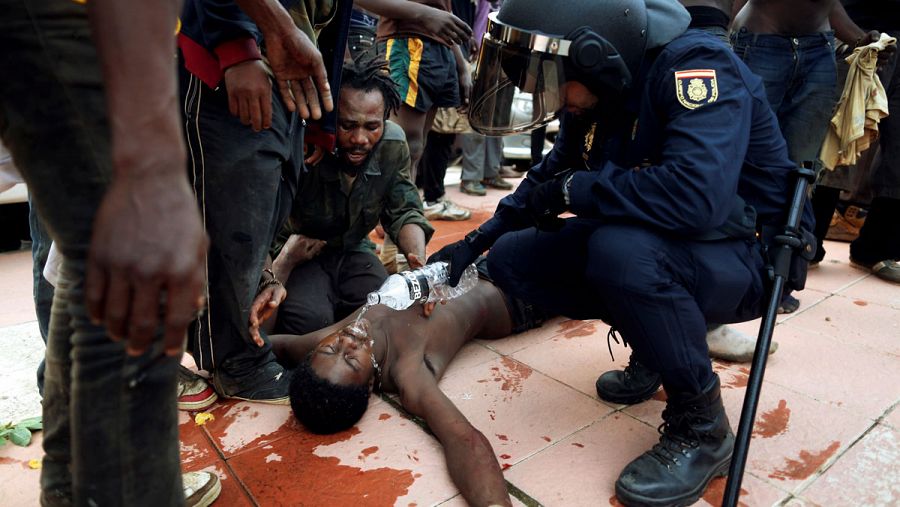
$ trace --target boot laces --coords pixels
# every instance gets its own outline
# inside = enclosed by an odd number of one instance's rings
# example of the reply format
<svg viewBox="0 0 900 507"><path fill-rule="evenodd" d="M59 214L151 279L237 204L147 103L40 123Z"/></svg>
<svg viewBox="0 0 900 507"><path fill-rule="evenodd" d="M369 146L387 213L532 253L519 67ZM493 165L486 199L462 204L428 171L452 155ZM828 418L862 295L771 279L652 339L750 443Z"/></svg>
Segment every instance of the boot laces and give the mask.
<svg viewBox="0 0 900 507"><path fill-rule="evenodd" d="M621 342L624 346L628 347L628 343L626 339L620 334L617 331L614 327L611 327L607 334L607 342L609 351L612 361L615 361L611 346L610 340L614 341L618 344L620 344L619 338L621 338ZM629 368L631 368L631 359L629 365L626 369L626 374L630 374Z"/></svg>
<svg viewBox="0 0 900 507"><path fill-rule="evenodd" d="M674 413L667 407L663 413L663 422L657 429L661 435L660 440L648 453L652 457L668 468L673 465L679 466L679 456L690 457L690 450L698 448L702 439L702 434L695 429L694 424L711 423L715 420L709 416L690 409L682 412Z"/></svg>

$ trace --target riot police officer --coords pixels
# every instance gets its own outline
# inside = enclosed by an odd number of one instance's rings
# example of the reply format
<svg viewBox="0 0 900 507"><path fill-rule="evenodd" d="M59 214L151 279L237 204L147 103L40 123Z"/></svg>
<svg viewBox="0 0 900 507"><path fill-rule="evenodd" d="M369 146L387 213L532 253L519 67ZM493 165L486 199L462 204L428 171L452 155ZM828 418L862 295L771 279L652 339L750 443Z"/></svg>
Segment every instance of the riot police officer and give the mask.
<svg viewBox="0 0 900 507"><path fill-rule="evenodd" d="M676 0L571 0L565 8L547 9L543 0L507 0L491 20L480 54L470 114L471 125L482 133L500 135L539 127L561 113L561 130L551 154L529 172L517 191L502 200L491 220L431 257L451 262L451 283L456 284L463 269L489 247L488 268L499 287L519 298L573 318L602 318L629 342L638 360L660 374L668 396L659 443L627 465L616 482L616 495L626 505L684 505L699 499L711 478L727 474L734 438L721 401L719 381L707 356L706 322L730 323L759 317L765 292L763 247L756 241L757 228L785 223L793 167L760 80L722 43L708 33L687 29L690 18ZM525 92L533 102L530 115L512 114L512 102ZM806 226L812 214L806 207ZM576 217L559 218L566 211Z"/></svg>

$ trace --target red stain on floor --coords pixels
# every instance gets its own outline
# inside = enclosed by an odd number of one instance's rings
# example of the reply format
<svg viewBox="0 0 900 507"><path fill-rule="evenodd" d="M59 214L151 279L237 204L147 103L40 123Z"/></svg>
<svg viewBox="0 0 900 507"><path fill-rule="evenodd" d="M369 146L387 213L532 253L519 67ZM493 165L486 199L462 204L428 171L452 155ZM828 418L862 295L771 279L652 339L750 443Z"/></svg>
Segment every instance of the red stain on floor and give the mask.
<svg viewBox="0 0 900 507"><path fill-rule="evenodd" d="M575 446L579 448L584 448L584 445L580 443L572 443L571 445Z"/></svg>
<svg viewBox="0 0 900 507"><path fill-rule="evenodd" d="M866 306L869 304L865 301L861 300L855 300L853 303L858 306Z"/></svg>
<svg viewBox="0 0 900 507"><path fill-rule="evenodd" d="M592 322L583 322L582 325L566 332L563 336L568 339L579 337L589 336L593 335L596 331L596 324Z"/></svg>
<svg viewBox="0 0 900 507"><path fill-rule="evenodd" d="M411 470L384 467L368 470L342 464L337 457L323 457L316 454L329 445L347 441L361 432L355 427L349 430L331 435L317 435L301 430L293 431L290 435L271 444L275 451L283 457L283 461L266 463L265 457L273 451L269 449L257 448L235 456L227 461L260 505L303 505L358 506L362 502L371 505L394 505L397 499L407 494L415 479ZM339 487L322 487L323 484L341 485Z"/></svg>
<svg viewBox="0 0 900 507"><path fill-rule="evenodd" d="M725 488L727 483L726 477L719 477L714 479L709 483L705 492L702 497L703 500L714 506L722 505L723 503ZM741 488L738 495L745 496L749 493L743 488ZM742 507L747 507L746 503L739 501L738 505Z"/></svg>
<svg viewBox="0 0 900 507"><path fill-rule="evenodd" d="M386 413L381 413L383 414L380 414L378 419L381 420L386 420L392 417L391 415Z"/></svg>
<svg viewBox="0 0 900 507"><path fill-rule="evenodd" d="M542 440L543 439L548 442L550 442L553 440L550 437L546 436L542 436Z"/></svg>
<svg viewBox="0 0 900 507"><path fill-rule="evenodd" d="M496 418L496 412L493 410L488 410L488 414L491 420L495 420ZM482 382L484 381L480 381L478 382Z"/></svg>
<svg viewBox="0 0 900 507"><path fill-rule="evenodd" d="M378 451L378 446L372 446L362 450L361 453L362 456L368 456Z"/></svg>
<svg viewBox="0 0 900 507"><path fill-rule="evenodd" d="M507 435L501 434L495 434L499 440L504 441L508 441L509 439Z"/></svg>
<svg viewBox="0 0 900 507"><path fill-rule="evenodd" d="M748 382L749 376L749 370L746 368L740 368L738 373L733 374L730 380L721 387L726 388L732 388L737 389L746 387Z"/></svg>
<svg viewBox="0 0 900 507"><path fill-rule="evenodd" d="M609 499L609 505L613 506L614 507L625 507L617 498L616 496L611 496Z"/></svg>
<svg viewBox="0 0 900 507"><path fill-rule="evenodd" d="M195 424L194 419L190 419L179 426L180 456L182 465L188 465L205 463L215 458L215 453L211 444L201 428Z"/></svg>
<svg viewBox="0 0 900 507"><path fill-rule="evenodd" d="M507 463L503 463L501 466L501 470L506 470L510 468L513 466Z"/></svg>
<svg viewBox="0 0 900 507"><path fill-rule="evenodd" d="M665 390L663 389L658 389L651 397L651 399L663 402L667 402L667 394Z"/></svg>
<svg viewBox="0 0 900 507"><path fill-rule="evenodd" d="M501 360L503 368L495 366L491 368L491 372L494 382L502 382L500 387L502 391L509 393L506 397L507 400L514 394L518 394L522 392L522 383L534 372L531 368L508 357L504 356Z"/></svg>
<svg viewBox="0 0 900 507"><path fill-rule="evenodd" d="M800 451L798 459L786 458L783 467L768 475L771 478L782 480L804 480L809 477L814 473L837 451L840 446L840 442L834 440L825 450L815 453L804 450Z"/></svg>
<svg viewBox="0 0 900 507"><path fill-rule="evenodd" d="M783 399L779 401L778 407L772 410L762 413L756 423L753 433L754 436L759 436L763 438L771 438L785 432L787 428L790 417L791 411L786 404L786 400Z"/></svg>
<svg viewBox="0 0 900 507"><path fill-rule="evenodd" d="M508 454L501 454L499 457L502 459L509 459L512 457Z"/></svg>
<svg viewBox="0 0 900 507"><path fill-rule="evenodd" d="M576 329L580 327L584 324L584 321L578 320L566 320L568 321L561 322L556 332L558 334L563 334L572 330Z"/></svg>
<svg viewBox="0 0 900 507"><path fill-rule="evenodd" d="M26 469L31 470L28 460L19 460L12 458L4 457L0 457L0 465L14 465L18 464L22 468ZM12 444L5 444L8 445L14 445Z"/></svg>

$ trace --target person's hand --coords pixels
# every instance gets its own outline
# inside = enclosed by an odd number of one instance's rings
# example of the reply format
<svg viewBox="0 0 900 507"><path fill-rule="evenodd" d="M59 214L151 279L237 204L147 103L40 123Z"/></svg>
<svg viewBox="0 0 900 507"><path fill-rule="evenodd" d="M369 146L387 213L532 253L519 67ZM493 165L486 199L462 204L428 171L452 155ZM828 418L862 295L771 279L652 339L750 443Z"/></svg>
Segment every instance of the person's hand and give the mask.
<svg viewBox="0 0 900 507"><path fill-rule="evenodd" d="M410 253L405 255L411 271L424 267L425 263L419 255ZM428 319L431 315L436 305L436 302L430 302L422 304L422 315ZM441 304L446 304L446 300L441 300Z"/></svg>
<svg viewBox="0 0 900 507"><path fill-rule="evenodd" d="M471 73L468 72L468 68L463 71L458 73L459 81L461 104L463 105L459 108L462 114L468 112L469 100L470 100L473 87L473 83Z"/></svg>
<svg viewBox="0 0 900 507"><path fill-rule="evenodd" d="M526 199L526 209L538 229L548 231L558 231L564 225L564 221L557 217L567 209L563 190L568 173L544 182L532 188Z"/></svg>
<svg viewBox="0 0 900 507"><path fill-rule="evenodd" d="M307 237L301 234L293 234L287 240L278 256L277 262L284 263L292 268L307 262L311 260L319 254L326 244L326 241Z"/></svg>
<svg viewBox="0 0 900 507"><path fill-rule="evenodd" d="M475 239L478 235L477 231L471 233L464 239L451 244L447 245L427 259L428 264L436 262L448 262L449 266L449 273L448 282L450 286L456 287L465 269L470 265L483 253L487 246L483 246L479 240Z"/></svg>
<svg viewBox="0 0 900 507"><path fill-rule="evenodd" d="M306 34L293 26L264 33L266 52L269 64L276 78L283 101L290 111L297 111L300 117L306 119L319 119L322 115L322 109L330 112L333 108L333 100L321 54Z"/></svg>
<svg viewBox="0 0 900 507"><path fill-rule="evenodd" d="M456 16L451 13L429 6L423 5L423 9L418 17L418 21L422 27L424 32L432 35L435 40L448 47L451 47L456 44L462 44L468 41L472 34L472 30L466 23Z"/></svg>
<svg viewBox="0 0 900 507"><path fill-rule="evenodd" d="M250 310L249 327L251 336L258 347L262 347L265 343L260 333L260 326L273 315L274 311L286 298L287 292L283 285L272 275L271 279L263 282L262 288L258 293L253 302Z"/></svg>
<svg viewBox="0 0 900 507"><path fill-rule="evenodd" d="M304 163L308 166L313 166L319 163L324 157L324 151L319 145L315 144L308 144L310 152L305 155Z"/></svg>
<svg viewBox="0 0 900 507"><path fill-rule="evenodd" d="M159 160L159 156L149 155L138 164L160 165L143 171L123 172L116 175L102 201L95 218L88 257L85 287L85 299L89 315L96 324L104 324L113 340L127 339L127 354L134 356L142 354L155 338L160 325L164 326L163 346L167 355L176 355L182 352L188 324L203 305L204 262L207 243L193 193L182 170L172 171L172 167L182 168L184 161L176 157L170 160Z"/></svg>
<svg viewBox="0 0 900 507"><path fill-rule="evenodd" d="M896 45L889 45L883 50L878 52L877 68L880 68L887 64L896 51ZM878 41L882 34L876 30L872 30L868 32L861 38L857 42L856 47L861 47Z"/></svg>
<svg viewBox="0 0 900 507"><path fill-rule="evenodd" d="M263 63L259 60L249 60L228 67L224 73L224 80L229 102L229 110L231 114L239 118L244 125L251 126L255 132L270 128L272 119L271 84Z"/></svg>

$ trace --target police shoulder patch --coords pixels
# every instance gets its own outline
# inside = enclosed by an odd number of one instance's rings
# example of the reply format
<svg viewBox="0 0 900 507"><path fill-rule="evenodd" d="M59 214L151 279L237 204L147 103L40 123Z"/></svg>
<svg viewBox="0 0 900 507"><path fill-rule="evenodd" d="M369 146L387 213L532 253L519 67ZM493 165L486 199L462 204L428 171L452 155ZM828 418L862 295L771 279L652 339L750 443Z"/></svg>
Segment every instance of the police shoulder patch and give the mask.
<svg viewBox="0 0 900 507"><path fill-rule="evenodd" d="M716 101L718 97L718 92L716 76L716 71L713 69L694 69L692 70L676 71L674 74L675 80L676 96L680 104L688 109L695 109L702 106Z"/></svg>

